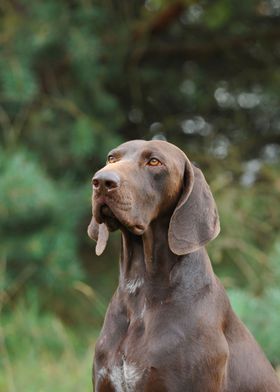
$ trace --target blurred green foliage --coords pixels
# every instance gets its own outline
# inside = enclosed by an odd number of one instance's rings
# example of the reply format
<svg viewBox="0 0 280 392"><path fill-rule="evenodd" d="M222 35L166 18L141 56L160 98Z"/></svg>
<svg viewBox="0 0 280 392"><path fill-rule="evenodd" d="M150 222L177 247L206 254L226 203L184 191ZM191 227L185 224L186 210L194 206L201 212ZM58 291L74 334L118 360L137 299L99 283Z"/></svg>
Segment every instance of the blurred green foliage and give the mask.
<svg viewBox="0 0 280 392"><path fill-rule="evenodd" d="M36 301L31 303L22 301L18 303L14 311L3 318L2 330L5 334L5 346L1 350L0 391L13 391L20 390L28 392L48 391L67 392L76 390L91 391L91 374L93 350L93 340L97 337L93 331L83 331L82 337L63 324L59 318L52 313L41 312Z"/></svg>
<svg viewBox="0 0 280 392"><path fill-rule="evenodd" d="M38 346L55 356L63 350L63 337L57 330L65 328L59 319L76 328L88 328L94 338L101 325L107 302L117 283L118 235L113 235L106 254L97 259L85 231L90 219L91 176L104 162L108 150L126 140L137 138L165 138L181 147L191 159L199 164L209 181L219 208L222 230L220 236L208 247L215 270L229 290L234 306L264 348L275 365L280 363L279 322L280 288L280 210L279 205L280 183L279 177L280 133L280 3L275 0L249 0L237 4L227 0L190 0L174 1L156 0L111 2L84 0L3 0L0 5L0 300L2 312L1 348L18 373L20 361L16 359L16 350L28 353L28 329L38 328ZM10 373L10 364L0 378L0 389L14 391L16 386L5 384L4 377ZM20 342L8 332L27 337ZM30 352L34 359L38 354L34 346ZM66 332L68 345L74 340Z"/></svg>
<svg viewBox="0 0 280 392"><path fill-rule="evenodd" d="M249 290L242 290L234 288L229 290L229 294L231 301L233 307L238 314L246 324L266 353L268 353L270 359L274 365L279 364L279 357L280 337L279 333L280 327L280 319L279 315L280 303L280 291L279 287L280 273L279 259L280 261L280 242L278 242L269 255L269 263L274 279L270 279L267 286L261 295L257 296L252 294Z"/></svg>

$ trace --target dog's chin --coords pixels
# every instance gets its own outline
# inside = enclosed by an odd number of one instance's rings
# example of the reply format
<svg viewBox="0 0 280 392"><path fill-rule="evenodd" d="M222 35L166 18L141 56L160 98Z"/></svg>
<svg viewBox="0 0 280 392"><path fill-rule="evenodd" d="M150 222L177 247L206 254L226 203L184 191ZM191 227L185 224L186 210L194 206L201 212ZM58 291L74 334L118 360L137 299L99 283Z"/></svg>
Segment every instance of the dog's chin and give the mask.
<svg viewBox="0 0 280 392"><path fill-rule="evenodd" d="M114 210L104 203L103 205L99 205L95 213L95 218L99 224L105 223L109 230L111 232L115 231L119 229L123 231L127 230L131 232L136 235L143 235L146 229L144 225L131 223L127 217L122 215L120 212Z"/></svg>
<svg viewBox="0 0 280 392"><path fill-rule="evenodd" d="M106 205L101 205L97 213L97 219L98 223L105 223L108 228L111 232L115 231L120 228L121 223L120 222L111 209Z"/></svg>

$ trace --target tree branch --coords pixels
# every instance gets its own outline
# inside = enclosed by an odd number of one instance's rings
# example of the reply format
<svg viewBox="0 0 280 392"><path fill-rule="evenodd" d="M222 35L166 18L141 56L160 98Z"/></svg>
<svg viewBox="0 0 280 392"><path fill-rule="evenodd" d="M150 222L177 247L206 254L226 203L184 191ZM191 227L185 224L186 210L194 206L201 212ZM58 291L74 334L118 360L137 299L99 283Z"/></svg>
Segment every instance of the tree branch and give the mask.
<svg viewBox="0 0 280 392"><path fill-rule="evenodd" d="M183 12L185 8L185 5L183 1L176 1L170 4L160 12L158 13L151 19L148 22L142 23L134 30L133 37L134 41L140 40L150 34L157 34L163 31L175 21Z"/></svg>
<svg viewBox="0 0 280 392"><path fill-rule="evenodd" d="M253 44L259 41L279 42L280 36L280 28L278 27L264 31L255 31L244 35L225 38L215 37L208 39L206 43L200 44L194 44L194 45L182 43L173 44L169 43L152 43L144 47L139 46L132 50L130 58L131 63L140 63L147 62L159 57L162 58L166 57L199 59L219 54L228 51L246 49Z"/></svg>

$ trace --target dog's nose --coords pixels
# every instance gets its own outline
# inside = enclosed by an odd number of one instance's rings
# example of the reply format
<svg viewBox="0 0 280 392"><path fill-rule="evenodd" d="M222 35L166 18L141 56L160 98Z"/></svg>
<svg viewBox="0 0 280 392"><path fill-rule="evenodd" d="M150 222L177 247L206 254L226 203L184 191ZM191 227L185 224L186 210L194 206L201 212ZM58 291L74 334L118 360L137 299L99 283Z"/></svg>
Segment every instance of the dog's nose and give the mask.
<svg viewBox="0 0 280 392"><path fill-rule="evenodd" d="M101 190L110 191L119 187L120 183L120 178L118 174L114 172L100 172L95 175L92 181L93 186L95 190Z"/></svg>

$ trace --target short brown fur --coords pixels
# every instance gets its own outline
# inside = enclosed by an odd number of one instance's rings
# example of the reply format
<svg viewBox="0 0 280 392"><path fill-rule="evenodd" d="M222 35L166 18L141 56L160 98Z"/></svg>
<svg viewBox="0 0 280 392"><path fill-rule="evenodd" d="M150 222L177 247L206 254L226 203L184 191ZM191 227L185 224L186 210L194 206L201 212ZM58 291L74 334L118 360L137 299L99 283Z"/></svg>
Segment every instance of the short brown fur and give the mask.
<svg viewBox="0 0 280 392"><path fill-rule="evenodd" d="M219 234L219 219L214 199L201 171L192 165L183 152L172 144L161 141L137 141L126 142L111 152L110 162L93 177L93 217L88 229L89 236L97 241L97 251L99 255L105 248L109 232L120 228L122 235L119 284L107 311L103 327L95 348L94 372L95 392L280 392L280 387L275 372L249 331L233 312L224 289L212 269L211 264L204 246ZM153 157L159 161L150 161Z"/></svg>

